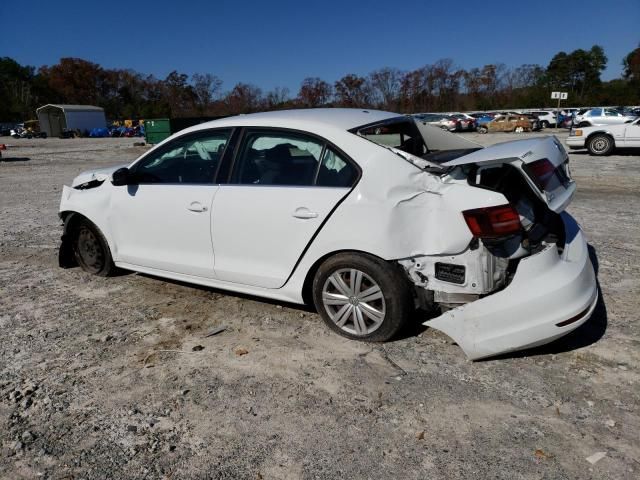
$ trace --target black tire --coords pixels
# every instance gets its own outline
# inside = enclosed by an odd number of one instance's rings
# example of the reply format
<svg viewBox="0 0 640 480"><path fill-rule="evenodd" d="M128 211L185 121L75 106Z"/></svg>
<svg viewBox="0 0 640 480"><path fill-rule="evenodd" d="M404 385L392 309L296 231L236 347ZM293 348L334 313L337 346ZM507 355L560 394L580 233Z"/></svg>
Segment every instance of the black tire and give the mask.
<svg viewBox="0 0 640 480"><path fill-rule="evenodd" d="M478 126L477 128L477 132L481 134L485 134L488 133L488 128L485 126Z"/></svg>
<svg viewBox="0 0 640 480"><path fill-rule="evenodd" d="M114 272L116 268L113 262L108 243L98 228L91 222L83 218L75 224L71 233L72 249L76 260L79 266L85 271L92 274L103 277L107 277Z"/></svg>
<svg viewBox="0 0 640 480"><path fill-rule="evenodd" d="M592 125L588 122L584 121L582 123L581 121L578 125L579 128L588 127Z"/></svg>
<svg viewBox="0 0 640 480"><path fill-rule="evenodd" d="M591 155L600 156L604 156L610 154L614 147L614 141L612 137L608 135L604 134L597 134L591 137L590 137L587 143L587 147Z"/></svg>
<svg viewBox="0 0 640 480"><path fill-rule="evenodd" d="M326 260L320 267L314 277L312 290L314 303L318 312L329 327L337 333L351 339L373 342L383 342L391 339L403 328L413 311L413 300L410 283L401 270L381 259L370 255L358 253L340 253ZM354 270L360 272L362 293L377 286L382 294L380 299L360 302L355 295L349 297L348 305L325 306L322 293L328 292L333 285L330 279L338 275L345 275ZM336 311L345 307L346 314L342 317L348 319L342 327L332 320L330 312L333 308L334 319L338 316ZM373 308L384 313L378 325L368 317L365 310ZM356 308L359 304L360 318L369 332L356 333ZM347 287L353 288L351 281Z"/></svg>
<svg viewBox="0 0 640 480"><path fill-rule="evenodd" d="M541 128L548 128L549 126L549 122L545 120L544 119L541 123Z"/></svg>

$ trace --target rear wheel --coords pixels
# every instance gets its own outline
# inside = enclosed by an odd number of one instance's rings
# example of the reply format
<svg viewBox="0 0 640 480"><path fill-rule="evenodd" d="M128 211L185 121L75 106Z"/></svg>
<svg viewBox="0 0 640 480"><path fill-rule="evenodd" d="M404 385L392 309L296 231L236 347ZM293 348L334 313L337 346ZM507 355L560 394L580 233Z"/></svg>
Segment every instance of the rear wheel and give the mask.
<svg viewBox="0 0 640 480"><path fill-rule="evenodd" d="M328 259L320 267L314 278L313 287L313 297L316 308L327 325L336 332L348 338L376 342L389 340L404 326L413 309L413 299L408 281L401 271L383 260L369 255L357 253L342 253Z"/></svg>
<svg viewBox="0 0 640 480"><path fill-rule="evenodd" d="M544 119L541 123L541 127L544 128L548 128L549 126L549 122L545 120Z"/></svg>
<svg viewBox="0 0 640 480"><path fill-rule="evenodd" d="M485 126L478 126L477 128L477 132L481 134L485 134L488 133L488 128Z"/></svg>
<svg viewBox="0 0 640 480"><path fill-rule="evenodd" d="M78 264L85 271L92 274L105 277L110 275L115 269L108 245L105 238L97 227L92 223L87 220L82 220L74 228L72 234L72 245L75 258Z"/></svg>
<svg viewBox="0 0 640 480"><path fill-rule="evenodd" d="M592 155L601 156L607 155L613 150L614 144L613 139L607 135L602 134L600 135L596 135L590 138L588 142L587 147L589 151Z"/></svg>
<svg viewBox="0 0 640 480"><path fill-rule="evenodd" d="M520 126L516 126L514 130L515 133L523 133L524 131L524 127Z"/></svg>

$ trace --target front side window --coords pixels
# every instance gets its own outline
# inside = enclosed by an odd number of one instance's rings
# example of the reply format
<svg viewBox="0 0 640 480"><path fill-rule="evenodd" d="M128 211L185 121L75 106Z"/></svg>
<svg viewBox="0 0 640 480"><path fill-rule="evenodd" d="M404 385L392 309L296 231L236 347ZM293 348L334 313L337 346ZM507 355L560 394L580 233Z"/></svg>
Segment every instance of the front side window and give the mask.
<svg viewBox="0 0 640 480"><path fill-rule="evenodd" d="M242 147L233 169L231 183L240 184L263 185L313 185L323 149L323 143L303 134L271 132L248 131L244 139Z"/></svg>
<svg viewBox="0 0 640 480"><path fill-rule="evenodd" d="M155 152L150 154L132 167L132 173L138 182L144 184L213 184L215 175L230 136L231 131L216 131L183 136L172 141Z"/></svg>

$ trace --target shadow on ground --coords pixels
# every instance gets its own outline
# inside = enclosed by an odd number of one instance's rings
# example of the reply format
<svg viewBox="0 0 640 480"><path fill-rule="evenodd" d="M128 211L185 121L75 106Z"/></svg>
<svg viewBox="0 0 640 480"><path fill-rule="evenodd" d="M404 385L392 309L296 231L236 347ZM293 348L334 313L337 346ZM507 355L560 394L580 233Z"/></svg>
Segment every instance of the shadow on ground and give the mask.
<svg viewBox="0 0 640 480"><path fill-rule="evenodd" d="M13 162L23 162L32 160L28 157L0 157L0 162L4 162L8 163Z"/></svg>
<svg viewBox="0 0 640 480"><path fill-rule="evenodd" d="M640 150L636 148L637 149L629 148L617 148L611 153L620 156L640 156ZM569 152L573 155L580 155L589 156L590 154L588 150L584 149L585 150L572 150ZM605 158L607 157L602 157Z"/></svg>

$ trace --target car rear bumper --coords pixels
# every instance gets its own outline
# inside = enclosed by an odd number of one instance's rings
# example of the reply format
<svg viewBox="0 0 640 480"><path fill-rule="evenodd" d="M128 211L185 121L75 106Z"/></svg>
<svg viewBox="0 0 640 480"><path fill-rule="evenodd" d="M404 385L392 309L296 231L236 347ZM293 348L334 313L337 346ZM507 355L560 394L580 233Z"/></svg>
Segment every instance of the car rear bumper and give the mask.
<svg viewBox="0 0 640 480"><path fill-rule="evenodd" d="M509 286L499 292L451 310L423 324L442 331L453 339L472 360L537 346L550 342L574 330L586 321L594 311L598 298L596 278L590 259L586 240L576 221L566 213L562 213L566 236L566 246L561 255L554 245L520 261L513 279Z"/></svg>

